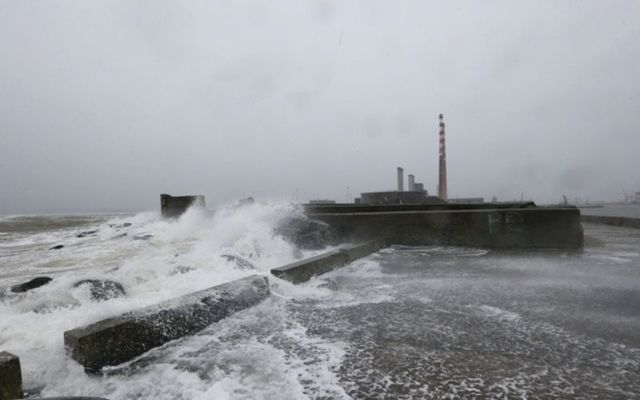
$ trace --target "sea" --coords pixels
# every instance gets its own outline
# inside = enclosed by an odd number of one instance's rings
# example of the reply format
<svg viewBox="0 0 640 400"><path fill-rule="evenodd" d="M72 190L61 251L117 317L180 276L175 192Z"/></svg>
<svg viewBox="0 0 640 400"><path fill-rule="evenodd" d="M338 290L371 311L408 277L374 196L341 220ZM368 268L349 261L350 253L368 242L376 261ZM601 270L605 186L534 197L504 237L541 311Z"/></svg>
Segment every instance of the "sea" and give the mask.
<svg viewBox="0 0 640 400"><path fill-rule="evenodd" d="M0 349L20 356L27 397L64 396L97 396L112 399L548 399L640 399L640 230L585 224L585 250L506 251L444 246L406 247L397 244L298 286L269 275L270 269L322 251L300 250L276 233L275 227L282 218L303 213L299 207L284 201L220 208L214 213L192 208L178 220L163 220L157 212L86 215L0 215ZM63 331L253 274L268 275L273 296L259 304L213 324L199 333L167 343L127 363L109 368L101 375L89 374L65 353ZM127 295L103 301L94 300L87 285L74 286L83 279L104 279L121 283ZM14 293L8 288L38 276L52 277L51 283L24 293ZM629 208L624 215L634 217L639 208ZM589 213L611 211L606 208L582 210Z"/></svg>

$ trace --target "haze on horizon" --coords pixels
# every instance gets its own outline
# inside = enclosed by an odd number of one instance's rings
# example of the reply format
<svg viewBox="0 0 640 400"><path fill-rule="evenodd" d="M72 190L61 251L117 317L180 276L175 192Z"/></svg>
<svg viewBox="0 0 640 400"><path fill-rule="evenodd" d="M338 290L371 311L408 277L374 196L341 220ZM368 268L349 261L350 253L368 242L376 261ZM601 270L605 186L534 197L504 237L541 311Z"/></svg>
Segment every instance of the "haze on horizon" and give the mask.
<svg viewBox="0 0 640 400"><path fill-rule="evenodd" d="M330 198L343 201L363 191L394 189L397 165L414 174L431 194L437 190L438 113L446 114L449 197L483 196L509 200L524 196L540 202L560 202L563 194L588 200L617 200L626 192L640 191L640 23L640 1L568 1L558 2L466 1L448 2L412 1L188 1L0 1L0 213L155 209L159 194L205 194L210 205L246 197Z"/></svg>

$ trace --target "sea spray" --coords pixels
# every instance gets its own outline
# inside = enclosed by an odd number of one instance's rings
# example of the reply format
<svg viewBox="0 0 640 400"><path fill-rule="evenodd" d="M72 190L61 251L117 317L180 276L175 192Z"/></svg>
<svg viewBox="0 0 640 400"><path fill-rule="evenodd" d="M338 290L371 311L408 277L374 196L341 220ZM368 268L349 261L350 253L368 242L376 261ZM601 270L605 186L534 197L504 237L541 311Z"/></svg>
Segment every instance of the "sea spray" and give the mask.
<svg viewBox="0 0 640 400"><path fill-rule="evenodd" d="M34 274L54 277L52 283L23 294L10 295L0 299L0 346L21 355L26 387L43 385L56 388L55 382L71 377L79 383L86 380L80 368L64 354L62 331L256 273L267 275L271 268L316 252L301 251L273 231L282 218L301 214L301 210L289 203L254 203L243 207L223 206L214 213L193 207L176 220L161 219L158 213L70 219L55 222L61 228L34 232L3 230L1 228L14 225L10 217L0 224L4 241L0 244L0 287L31 279ZM85 286L74 287L74 284L84 279L108 279L122 284L128 296L96 303ZM248 271L222 255L232 255L247 260L255 267ZM39 226L51 226L46 217L34 217L28 220ZM55 252L47 250L55 242L66 246ZM80 231L97 230L95 235L77 236ZM104 394L104 390L91 390L82 394ZM148 235L148 240L134 240L134 237Z"/></svg>

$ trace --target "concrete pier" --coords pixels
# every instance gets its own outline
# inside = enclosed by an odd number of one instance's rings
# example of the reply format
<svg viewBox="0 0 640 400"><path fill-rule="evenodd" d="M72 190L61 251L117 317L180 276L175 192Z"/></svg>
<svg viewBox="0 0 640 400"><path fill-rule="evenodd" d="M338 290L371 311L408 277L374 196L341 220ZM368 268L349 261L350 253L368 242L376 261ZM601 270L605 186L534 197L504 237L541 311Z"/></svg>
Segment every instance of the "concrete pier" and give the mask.
<svg viewBox="0 0 640 400"><path fill-rule="evenodd" d="M253 306L269 296L270 292L267 278L263 276L254 275L224 284L119 316L100 321L90 325L64 332L64 342L71 357L82 365L89 371L98 371L105 366L120 364L166 342L192 334L238 311Z"/></svg>
<svg viewBox="0 0 640 400"><path fill-rule="evenodd" d="M637 218L621 217L595 216L591 215L582 215L581 218L582 221L588 223L602 224L616 226L626 227L640 229L640 219Z"/></svg>
<svg viewBox="0 0 640 400"><path fill-rule="evenodd" d="M205 197L201 195L173 196L166 194L161 194L161 215L166 218L178 217L184 213L190 206L198 206L205 207Z"/></svg>
<svg viewBox="0 0 640 400"><path fill-rule="evenodd" d="M270 270L273 275L280 278L297 284L307 281L314 276L329 272L337 268L350 263L358 259L366 256L386 246L385 240L373 240L360 244L346 245L338 249L334 250L280 267Z"/></svg>
<svg viewBox="0 0 640 400"><path fill-rule="evenodd" d="M331 227L331 234L338 242L363 241L384 237L397 244L416 245L441 245L468 246L492 248L583 248L583 231L580 221L580 211L575 208L549 208L537 207L493 209L482 207L474 209L457 209L426 211L418 210L395 211L396 205L392 211L344 212L347 210L336 210L339 212L327 212L317 208L306 211L308 216L328 223Z"/></svg>
<svg viewBox="0 0 640 400"><path fill-rule="evenodd" d="M4 351L0 353L0 400L6 400L21 399L23 398L22 385L22 378L20 361L18 357L10 353Z"/></svg>

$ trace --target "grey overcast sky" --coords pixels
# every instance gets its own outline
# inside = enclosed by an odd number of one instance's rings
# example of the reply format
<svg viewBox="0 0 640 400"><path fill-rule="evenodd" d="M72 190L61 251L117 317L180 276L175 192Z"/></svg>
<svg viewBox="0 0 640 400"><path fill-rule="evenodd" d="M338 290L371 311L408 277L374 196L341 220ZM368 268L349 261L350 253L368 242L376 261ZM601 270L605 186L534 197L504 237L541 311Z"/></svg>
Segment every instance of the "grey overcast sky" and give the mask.
<svg viewBox="0 0 640 400"><path fill-rule="evenodd" d="M158 208L159 193L203 193L210 205L252 195L258 198L272 197L327 198L343 200L362 191L394 189L396 166L402 166L432 193L437 190L437 114L444 113L447 126L449 196L496 196L503 201L524 196L542 203L561 201L561 194L593 200L621 199L623 191L640 191L640 1L376 1L291 0L141 1L59 1L0 0L0 213Z"/></svg>

